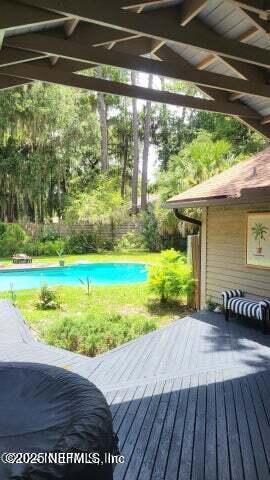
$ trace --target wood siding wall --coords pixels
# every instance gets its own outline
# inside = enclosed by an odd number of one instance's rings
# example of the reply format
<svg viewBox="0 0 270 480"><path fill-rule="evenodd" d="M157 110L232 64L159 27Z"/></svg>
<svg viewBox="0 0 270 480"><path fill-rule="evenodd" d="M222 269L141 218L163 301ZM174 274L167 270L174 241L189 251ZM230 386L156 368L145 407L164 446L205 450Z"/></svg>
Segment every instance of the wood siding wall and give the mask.
<svg viewBox="0 0 270 480"><path fill-rule="evenodd" d="M246 267L246 231L247 213L257 211L270 211L270 203L265 204L259 204L219 207L209 207L206 218L207 226L206 259L205 273L206 285L206 301L210 298L216 302L221 303L221 292L226 289L235 288L241 288L250 295L257 295L270 297L270 270L250 267Z"/></svg>

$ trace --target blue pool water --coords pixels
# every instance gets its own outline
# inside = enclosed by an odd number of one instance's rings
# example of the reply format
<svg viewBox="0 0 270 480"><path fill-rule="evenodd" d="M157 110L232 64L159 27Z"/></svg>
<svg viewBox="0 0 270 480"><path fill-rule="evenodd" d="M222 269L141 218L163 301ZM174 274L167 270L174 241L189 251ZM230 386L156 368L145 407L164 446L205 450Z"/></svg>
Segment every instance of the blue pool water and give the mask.
<svg viewBox="0 0 270 480"><path fill-rule="evenodd" d="M14 290L38 288L44 283L49 286L68 285L81 285L80 279L84 281L89 278L92 285L106 285L129 284L146 281L148 276L146 266L141 264L117 263L106 263L100 264L78 264L65 267L40 268L34 269L0 271L0 291L10 290L11 284Z"/></svg>

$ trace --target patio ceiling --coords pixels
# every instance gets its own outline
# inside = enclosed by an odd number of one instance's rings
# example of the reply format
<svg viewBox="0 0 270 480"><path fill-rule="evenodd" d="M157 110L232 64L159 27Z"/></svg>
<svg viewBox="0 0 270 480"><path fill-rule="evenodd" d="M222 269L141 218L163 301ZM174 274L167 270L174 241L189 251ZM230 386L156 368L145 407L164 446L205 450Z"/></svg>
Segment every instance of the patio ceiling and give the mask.
<svg viewBox="0 0 270 480"><path fill-rule="evenodd" d="M11 88L37 80L46 82L138 98L174 105L222 113L238 117L241 121L270 139L270 88L269 84L270 52L270 0L87 0L0 0L0 89ZM110 65L145 72L189 82L198 86L203 95L194 97L155 90L87 76L79 72L97 65Z"/></svg>

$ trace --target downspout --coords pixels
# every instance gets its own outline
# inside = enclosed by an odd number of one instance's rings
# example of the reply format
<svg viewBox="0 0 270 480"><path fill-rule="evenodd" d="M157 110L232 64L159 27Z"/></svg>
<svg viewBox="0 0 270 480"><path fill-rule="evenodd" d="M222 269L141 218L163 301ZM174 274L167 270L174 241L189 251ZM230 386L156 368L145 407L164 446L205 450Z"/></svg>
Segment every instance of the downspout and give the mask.
<svg viewBox="0 0 270 480"><path fill-rule="evenodd" d="M200 310L201 306L201 237L202 225L202 221L192 218L182 214L178 209L173 209L174 213L177 218L182 221L190 223L194 225L199 226L200 230L199 239L199 243L195 242L196 244L192 243L192 252L195 245L198 245L198 250L197 250L197 246L195 251L197 251L199 256L199 261L197 264L194 260L197 256L195 253L195 257L192 254L192 262L193 274L197 284L196 290L194 296L194 300L193 298L195 308ZM194 240L195 241L195 237Z"/></svg>
<svg viewBox="0 0 270 480"><path fill-rule="evenodd" d="M191 217L189 217L180 213L179 209L173 209L175 215L179 220L196 225L200 227L202 226L202 222L199 220L195 219Z"/></svg>

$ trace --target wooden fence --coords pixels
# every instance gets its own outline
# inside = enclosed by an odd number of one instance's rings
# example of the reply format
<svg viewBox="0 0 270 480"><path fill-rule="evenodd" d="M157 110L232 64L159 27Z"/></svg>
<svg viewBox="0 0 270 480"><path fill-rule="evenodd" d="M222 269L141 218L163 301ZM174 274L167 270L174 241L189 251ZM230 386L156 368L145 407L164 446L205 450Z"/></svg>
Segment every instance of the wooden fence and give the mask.
<svg viewBox="0 0 270 480"><path fill-rule="evenodd" d="M84 233L93 233L98 232L99 237L101 241L118 241L125 235L129 232L137 232L140 226L139 222L128 222L119 225L111 224L103 224L99 225L87 224L80 224L68 225L63 223L51 224L46 225L29 223L22 225L28 234L34 238L38 237L47 232L54 232L61 237L65 237L73 234Z"/></svg>

